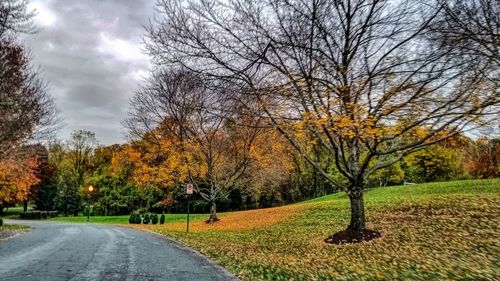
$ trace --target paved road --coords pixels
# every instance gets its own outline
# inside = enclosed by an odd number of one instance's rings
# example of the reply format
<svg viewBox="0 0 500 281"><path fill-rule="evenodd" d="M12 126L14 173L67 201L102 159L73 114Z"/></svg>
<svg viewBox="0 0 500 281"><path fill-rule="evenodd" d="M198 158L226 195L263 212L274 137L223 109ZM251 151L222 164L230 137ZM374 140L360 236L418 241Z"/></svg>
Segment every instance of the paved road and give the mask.
<svg viewBox="0 0 500 281"><path fill-rule="evenodd" d="M221 267L193 251L168 240L152 234L131 229L113 226L86 224L74 224L43 222L28 222L32 227L31 231L9 239L0 241L0 280L48 280L52 281L63 280L188 280L192 281L203 280L235 280L235 277L231 275Z"/></svg>

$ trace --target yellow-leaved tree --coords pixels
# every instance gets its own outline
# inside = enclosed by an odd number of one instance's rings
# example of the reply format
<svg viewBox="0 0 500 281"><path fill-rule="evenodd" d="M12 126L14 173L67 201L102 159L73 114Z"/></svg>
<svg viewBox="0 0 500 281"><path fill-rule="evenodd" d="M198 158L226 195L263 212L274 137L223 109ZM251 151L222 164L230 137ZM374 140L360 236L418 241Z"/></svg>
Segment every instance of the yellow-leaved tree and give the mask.
<svg viewBox="0 0 500 281"><path fill-rule="evenodd" d="M442 44L432 38L439 31L434 28L444 16L441 1L322 0L318 1L256 1L236 0L228 2L215 0L201 6L197 1L172 0L157 2L158 13L147 31L147 50L158 68L185 68L228 88L230 99L251 112L256 103L254 114L276 128L303 157L320 172L330 183L348 194L351 208L350 222L346 230L324 240L330 243L343 243L347 236L349 241L367 240L380 236L378 232L366 229L366 223L363 191L370 175L399 161L408 155L482 124L498 112L499 97L495 80L498 76L499 55L482 57L485 49L492 45L475 44L480 52L464 52L457 48L463 44ZM307 152L310 143L315 143L323 149L342 178L334 176ZM496 19L496 15L468 22L476 24ZM415 134L414 129L420 127L425 129ZM497 26L491 22L484 27ZM474 13L480 17L485 13Z"/></svg>

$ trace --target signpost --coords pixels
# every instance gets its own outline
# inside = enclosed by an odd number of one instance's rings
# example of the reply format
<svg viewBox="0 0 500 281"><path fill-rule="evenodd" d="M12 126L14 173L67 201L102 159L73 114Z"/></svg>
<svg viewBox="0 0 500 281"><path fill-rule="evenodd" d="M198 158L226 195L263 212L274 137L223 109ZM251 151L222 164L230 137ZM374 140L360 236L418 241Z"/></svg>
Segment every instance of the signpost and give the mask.
<svg viewBox="0 0 500 281"><path fill-rule="evenodd" d="M193 184L190 183L188 184L187 185L186 193L189 195L192 195L193 193L193 188L194 190Z"/></svg>
<svg viewBox="0 0 500 281"><path fill-rule="evenodd" d="M187 226L186 230L188 234L189 232L189 211L190 195L194 194L193 193L194 188L192 183L188 183L186 187L187 201Z"/></svg>

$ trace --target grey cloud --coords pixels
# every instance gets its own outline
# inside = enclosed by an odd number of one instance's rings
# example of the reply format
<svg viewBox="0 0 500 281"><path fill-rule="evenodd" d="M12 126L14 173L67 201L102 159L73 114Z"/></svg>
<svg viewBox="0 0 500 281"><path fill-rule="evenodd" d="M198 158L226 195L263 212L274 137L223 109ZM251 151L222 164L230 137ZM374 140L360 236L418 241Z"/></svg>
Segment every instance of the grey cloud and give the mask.
<svg viewBox="0 0 500 281"><path fill-rule="evenodd" d="M85 129L94 131L102 144L108 144L125 141L121 122L126 116L128 101L141 80L134 79L140 73L144 73L148 67L148 58L137 51L142 41L143 27L154 12L153 4L155 0L32 0L34 6L39 7L39 18L50 16L55 17L55 21L49 25L41 26L41 31L34 35L25 36L24 40L31 50L36 65L40 65L61 112L65 125L61 132L61 138L66 138L75 129Z"/></svg>

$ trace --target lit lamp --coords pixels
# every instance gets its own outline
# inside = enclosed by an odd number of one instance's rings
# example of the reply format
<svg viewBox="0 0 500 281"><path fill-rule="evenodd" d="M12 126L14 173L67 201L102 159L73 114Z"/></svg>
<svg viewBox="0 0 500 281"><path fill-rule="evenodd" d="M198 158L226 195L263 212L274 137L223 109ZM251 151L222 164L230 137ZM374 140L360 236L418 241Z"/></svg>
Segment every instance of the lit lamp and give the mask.
<svg viewBox="0 0 500 281"><path fill-rule="evenodd" d="M90 184L87 188L89 198L88 202L87 215L87 223L90 219L90 197L92 192L94 192L94 187L91 185Z"/></svg>

